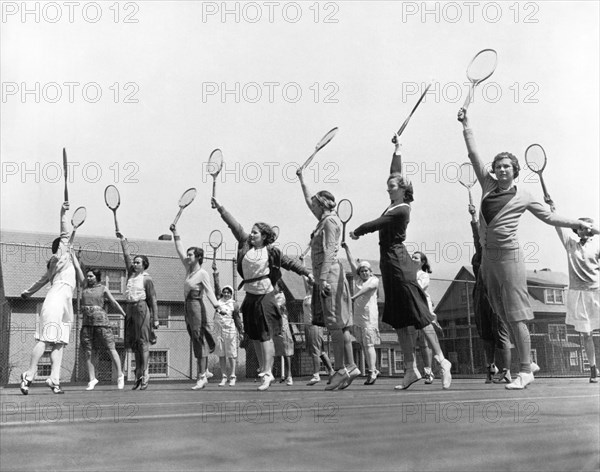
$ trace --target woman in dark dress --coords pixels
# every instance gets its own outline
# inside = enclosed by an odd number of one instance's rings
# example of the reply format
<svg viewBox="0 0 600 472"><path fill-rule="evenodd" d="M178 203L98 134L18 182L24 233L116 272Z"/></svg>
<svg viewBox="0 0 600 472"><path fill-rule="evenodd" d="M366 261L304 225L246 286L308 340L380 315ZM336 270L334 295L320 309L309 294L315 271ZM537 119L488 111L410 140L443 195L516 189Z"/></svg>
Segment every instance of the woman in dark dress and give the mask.
<svg viewBox="0 0 600 472"><path fill-rule="evenodd" d="M438 339L432 324L433 318L430 312L426 295L417 282L418 267L414 262L403 243L406 238L406 231L410 218L410 204L413 200L413 186L401 173L401 157L399 151L400 145L397 135L393 140L396 146L387 183L387 189L391 202L381 217L360 226L350 233L352 240L369 233L379 231L380 256L380 267L385 297L383 320L396 329L403 353L406 371L402 384L395 387L397 389L406 389L421 378L416 366L413 337L414 330L420 328L434 351L434 358L439 362L443 389L449 388L451 383L451 363L445 359L440 347Z"/></svg>

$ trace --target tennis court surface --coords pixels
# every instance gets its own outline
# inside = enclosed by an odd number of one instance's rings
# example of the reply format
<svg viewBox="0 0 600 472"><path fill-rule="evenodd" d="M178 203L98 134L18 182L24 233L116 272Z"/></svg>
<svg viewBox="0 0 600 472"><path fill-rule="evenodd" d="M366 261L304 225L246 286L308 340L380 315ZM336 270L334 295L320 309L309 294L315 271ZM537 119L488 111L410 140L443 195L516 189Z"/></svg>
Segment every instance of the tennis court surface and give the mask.
<svg viewBox="0 0 600 472"><path fill-rule="evenodd" d="M455 379L450 390L442 391L439 379L432 385L416 384L406 391L393 391L399 379L382 378L374 386L364 386L361 377L345 391L324 392L325 382L309 388L305 379L296 379L293 387L276 383L267 392L257 392L257 383L245 380L234 387L218 387L214 380L202 391L191 391L192 383L151 383L147 391L118 390L112 385L99 384L94 391L85 391L85 385L66 385L64 395L54 395L41 382L33 385L28 396L22 396L17 386L1 389L1 471L58 470L62 471L213 470L339 470L450 471L599 470L599 387L585 379L539 379L524 391L509 391L498 385L485 385L482 379Z"/></svg>

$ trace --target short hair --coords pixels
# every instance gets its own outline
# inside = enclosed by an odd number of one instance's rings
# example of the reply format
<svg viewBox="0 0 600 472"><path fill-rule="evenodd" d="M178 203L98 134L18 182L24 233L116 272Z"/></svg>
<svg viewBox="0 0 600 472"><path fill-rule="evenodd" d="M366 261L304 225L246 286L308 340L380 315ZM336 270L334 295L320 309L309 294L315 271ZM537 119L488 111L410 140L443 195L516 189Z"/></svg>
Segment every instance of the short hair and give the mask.
<svg viewBox="0 0 600 472"><path fill-rule="evenodd" d="M100 283L101 281L101 272L99 269L95 268L90 268L85 270L85 274L87 275L87 273L92 272L96 279L97 283Z"/></svg>
<svg viewBox="0 0 600 472"><path fill-rule="evenodd" d="M516 156L511 153L507 152L501 152L495 156L493 160L492 165L491 173L495 173L495 166L498 161L504 159L509 159L511 162L513 168L513 172L514 178L518 177L520 170L520 165L518 160Z"/></svg>
<svg viewBox="0 0 600 472"><path fill-rule="evenodd" d="M188 252L192 250L194 251L194 255L198 260L199 264L202 265L204 258L204 251L202 248L193 246L194 247L189 247L186 252Z"/></svg>
<svg viewBox="0 0 600 472"><path fill-rule="evenodd" d="M424 272L431 273L432 273L432 270L427 257L423 252L419 251L415 251L414 255L415 254L419 254L421 259L421 268Z"/></svg>
<svg viewBox="0 0 600 472"><path fill-rule="evenodd" d="M594 224L594 220L592 218L586 217L582 217L577 219L580 221L586 222L592 225ZM578 229L573 228L573 232L577 234L578 233Z"/></svg>
<svg viewBox="0 0 600 472"><path fill-rule="evenodd" d="M409 203L414 201L414 195L412 183L399 172L394 172L389 175L387 182L391 181L395 181L399 187L405 189L404 199L404 203Z"/></svg>
<svg viewBox="0 0 600 472"><path fill-rule="evenodd" d="M274 243L276 236L270 225L264 222L257 222L252 226L256 226L260 233L265 237L264 241L264 245L267 246Z"/></svg>
<svg viewBox="0 0 600 472"><path fill-rule="evenodd" d="M332 210L336 207L335 198L333 194L326 190L318 191L314 196L319 203L322 207L328 210Z"/></svg>
<svg viewBox="0 0 600 472"><path fill-rule="evenodd" d="M52 254L56 254L58 250L60 245L61 239L59 236L58 238L54 239L51 246L52 252Z"/></svg>
<svg viewBox="0 0 600 472"><path fill-rule="evenodd" d="M137 259L135 258L140 258L142 261L142 263L144 270L148 268L150 264L148 258L144 255L137 255L133 257L133 260Z"/></svg>

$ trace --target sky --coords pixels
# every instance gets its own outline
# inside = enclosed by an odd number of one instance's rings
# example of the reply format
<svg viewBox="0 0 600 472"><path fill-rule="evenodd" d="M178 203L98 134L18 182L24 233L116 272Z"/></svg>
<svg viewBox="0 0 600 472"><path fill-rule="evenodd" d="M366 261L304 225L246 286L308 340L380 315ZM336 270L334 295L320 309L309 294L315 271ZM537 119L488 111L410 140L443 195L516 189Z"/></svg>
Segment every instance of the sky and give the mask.
<svg viewBox="0 0 600 472"><path fill-rule="evenodd" d="M401 137L406 174L413 182L415 196L406 243L409 251L423 250L433 264L433 277L452 278L473 254L467 191L457 181L457 167L467 159L461 126L455 117L468 92L466 66L477 51L491 47L499 53L496 72L477 88L468 114L483 158L489 162L500 151L514 152L523 167L518 183L542 200L540 181L525 166L524 151L531 143L543 144L549 159L543 178L560 214L574 218L599 215L599 3L594 1L492 2L202 2L180 1L80 2L1 2L0 80L2 84L0 161L2 168L0 222L2 229L49 233L58 231L58 212L63 199L62 148L66 148L69 161L69 196L72 209L85 205L89 214L79 233L110 238L114 233L112 215L103 202L104 187L115 184L122 195L118 216L122 232L130 239L155 239L167 232L178 209L178 198L188 187L198 188L196 200L184 211L177 227L185 243L203 245L214 228L224 233L223 257L233 257L235 239L210 204L212 181L205 167L212 149L221 148L226 163L217 181L217 199L249 230L256 220L280 226L279 244L292 257L305 247L317 222L305 205L295 171L327 131L338 126L338 134L317 156L305 173L311 191L328 190L339 200L349 198L355 209L347 231L380 215L389 202L385 188L393 146L390 141L429 81L434 83ZM566 272L566 256L554 230L526 213L521 220L519 235L529 270L545 268ZM378 238L374 233L351 243L354 256L378 260ZM473 193L478 206L480 190L477 184Z"/></svg>

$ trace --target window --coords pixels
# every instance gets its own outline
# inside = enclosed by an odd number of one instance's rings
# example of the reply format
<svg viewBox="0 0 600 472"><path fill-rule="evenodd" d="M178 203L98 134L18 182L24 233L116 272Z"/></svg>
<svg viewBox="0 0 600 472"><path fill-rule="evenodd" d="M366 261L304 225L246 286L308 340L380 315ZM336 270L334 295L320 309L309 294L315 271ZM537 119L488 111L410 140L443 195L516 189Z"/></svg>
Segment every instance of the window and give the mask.
<svg viewBox="0 0 600 472"><path fill-rule="evenodd" d="M158 304L158 316L159 326L162 327L168 327L169 321L170 310L170 306L168 305Z"/></svg>
<svg viewBox="0 0 600 472"><path fill-rule="evenodd" d="M559 304L564 305L564 298L562 289L544 289L545 299L545 304Z"/></svg>
<svg viewBox="0 0 600 472"><path fill-rule="evenodd" d="M164 350L159 351L149 351L149 374L152 375L168 376L168 351Z"/></svg>
<svg viewBox="0 0 600 472"><path fill-rule="evenodd" d="M106 270L104 275L105 279L105 284L108 288L111 293L121 294L124 293L125 281L125 275L126 275L124 270L117 270L109 269L111 270Z"/></svg>
<svg viewBox="0 0 600 472"><path fill-rule="evenodd" d="M401 351L395 350L393 351L394 363L394 367L393 372L396 373L405 373L403 354Z"/></svg>
<svg viewBox="0 0 600 472"><path fill-rule="evenodd" d="M569 353L569 363L571 367L577 367L579 364L579 359L578 352L574 350L571 350Z"/></svg>
<svg viewBox="0 0 600 472"><path fill-rule="evenodd" d="M380 352L380 365L382 369L384 368L389 369L389 350L387 349L382 349Z"/></svg>
<svg viewBox="0 0 600 472"><path fill-rule="evenodd" d="M550 340L555 341L562 341L567 342L567 329L566 325L550 324L548 326L548 332Z"/></svg>
<svg viewBox="0 0 600 472"><path fill-rule="evenodd" d="M49 377L51 373L51 360L50 358L51 350L49 350L44 352L38 363L37 373L36 376L39 377Z"/></svg>
<svg viewBox="0 0 600 472"><path fill-rule="evenodd" d="M530 356L531 362L538 363L537 360L537 350L535 349L531 349L530 352Z"/></svg>

